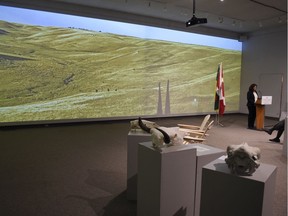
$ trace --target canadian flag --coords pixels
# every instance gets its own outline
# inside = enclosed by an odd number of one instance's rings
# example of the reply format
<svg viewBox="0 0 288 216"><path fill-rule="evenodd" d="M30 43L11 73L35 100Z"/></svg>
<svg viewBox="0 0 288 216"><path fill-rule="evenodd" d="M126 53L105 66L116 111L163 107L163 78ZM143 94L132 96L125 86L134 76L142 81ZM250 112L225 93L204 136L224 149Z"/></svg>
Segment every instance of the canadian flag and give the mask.
<svg viewBox="0 0 288 216"><path fill-rule="evenodd" d="M224 86L223 69L222 64L221 62L218 66L217 74L216 79L216 88L215 97L214 110L219 110L219 115L223 115L225 110L226 102L225 104Z"/></svg>

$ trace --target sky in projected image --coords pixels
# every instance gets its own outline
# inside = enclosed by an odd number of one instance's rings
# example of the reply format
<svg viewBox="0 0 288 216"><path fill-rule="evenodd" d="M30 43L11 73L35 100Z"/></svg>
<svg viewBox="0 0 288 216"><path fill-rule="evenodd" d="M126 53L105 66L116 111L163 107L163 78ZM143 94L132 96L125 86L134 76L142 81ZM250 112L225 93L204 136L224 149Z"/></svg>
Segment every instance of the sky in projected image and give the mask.
<svg viewBox="0 0 288 216"><path fill-rule="evenodd" d="M242 43L231 39L227 39L184 32L173 30L126 23L104 20L92 18L88 18L70 15L39 11L9 7L4 6L0 6L0 20L32 25L51 26L61 27L68 28L66 27L84 28L90 30L98 31L116 34L125 35L148 39L166 40L167 41L202 45L218 47L226 49L238 50L242 50Z"/></svg>
<svg viewBox="0 0 288 216"><path fill-rule="evenodd" d="M241 51L242 43L235 40L190 33L166 29L63 14L0 6L0 77L0 124L26 122L79 120L96 119L127 118L141 116L164 116L214 112L214 101L217 69L219 62L223 63L225 85L226 111L238 111L239 107L240 78L241 68Z"/></svg>

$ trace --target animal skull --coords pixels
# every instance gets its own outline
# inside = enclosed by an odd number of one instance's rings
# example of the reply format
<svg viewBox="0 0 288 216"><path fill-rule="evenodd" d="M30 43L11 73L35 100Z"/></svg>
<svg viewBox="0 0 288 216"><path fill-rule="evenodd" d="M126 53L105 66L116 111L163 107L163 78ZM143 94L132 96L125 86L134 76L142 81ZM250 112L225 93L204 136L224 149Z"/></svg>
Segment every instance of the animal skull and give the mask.
<svg viewBox="0 0 288 216"><path fill-rule="evenodd" d="M252 175L260 165L259 161L261 152L259 148L257 147L252 147L247 144L247 143L243 143L239 145L229 145L227 148L227 157L225 161L228 166L228 167L232 172L233 173L241 175Z"/></svg>
<svg viewBox="0 0 288 216"><path fill-rule="evenodd" d="M140 129L142 128L139 126L139 120L137 119L138 120L134 120L130 121L130 130L134 130L133 129L135 130ZM143 124L145 124L148 128L152 128L159 127L159 125L158 125L154 122L142 119Z"/></svg>
<svg viewBox="0 0 288 216"><path fill-rule="evenodd" d="M180 131L179 130L178 128L170 128L157 126L157 124L153 122L152 126L149 121L147 124L147 121L143 120L139 117L137 125L144 131L148 132L146 133L151 133L153 147L158 149L163 147L167 147L173 145L182 145L184 140L183 141L184 133Z"/></svg>
<svg viewBox="0 0 288 216"><path fill-rule="evenodd" d="M152 138L153 147L158 148L160 148L175 145L183 145L184 139L183 140L184 134L184 133L174 128L160 127L158 128L152 128L150 132L151 132ZM159 129L165 132L169 137L170 141L169 143L165 143L163 134Z"/></svg>

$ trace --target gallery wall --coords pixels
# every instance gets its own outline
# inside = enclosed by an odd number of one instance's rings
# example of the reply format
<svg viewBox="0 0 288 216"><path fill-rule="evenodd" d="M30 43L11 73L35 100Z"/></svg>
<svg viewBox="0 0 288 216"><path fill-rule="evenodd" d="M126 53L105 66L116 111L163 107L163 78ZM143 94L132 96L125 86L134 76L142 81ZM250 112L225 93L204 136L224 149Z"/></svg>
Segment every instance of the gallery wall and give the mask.
<svg viewBox="0 0 288 216"><path fill-rule="evenodd" d="M246 94L250 84L255 83L258 85L258 89L263 96L272 96L272 105L265 105L265 116L279 118L282 112L287 112L287 27L283 26L282 28L272 29L269 31L260 31L251 35L243 42L242 61L241 83L240 98L240 113L248 113L246 105Z"/></svg>
<svg viewBox="0 0 288 216"><path fill-rule="evenodd" d="M243 49L241 80L240 86L241 86L239 106L239 113L247 113L246 102L246 93L250 84L253 83L257 83L261 91L262 95L273 95L273 101L272 105L266 107L266 116L277 117L287 109L287 38L286 27L268 32L259 32L248 36L247 40L244 40ZM267 83L271 82L271 85L266 85ZM162 87L166 88L165 83ZM150 21L155 24L155 21ZM145 19L148 23L149 20Z"/></svg>

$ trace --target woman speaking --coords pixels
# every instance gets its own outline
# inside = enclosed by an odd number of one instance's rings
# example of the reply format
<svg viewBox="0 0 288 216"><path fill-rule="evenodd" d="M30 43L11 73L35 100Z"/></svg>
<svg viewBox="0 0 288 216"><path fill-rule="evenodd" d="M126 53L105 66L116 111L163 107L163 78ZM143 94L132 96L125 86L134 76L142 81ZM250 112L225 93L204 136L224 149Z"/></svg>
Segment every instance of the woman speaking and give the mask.
<svg viewBox="0 0 288 216"><path fill-rule="evenodd" d="M258 94L256 90L257 89L257 85L254 83L252 84L251 84L247 93L247 99L248 115L248 129L255 129L254 125L256 117L256 106L255 104L258 98Z"/></svg>

